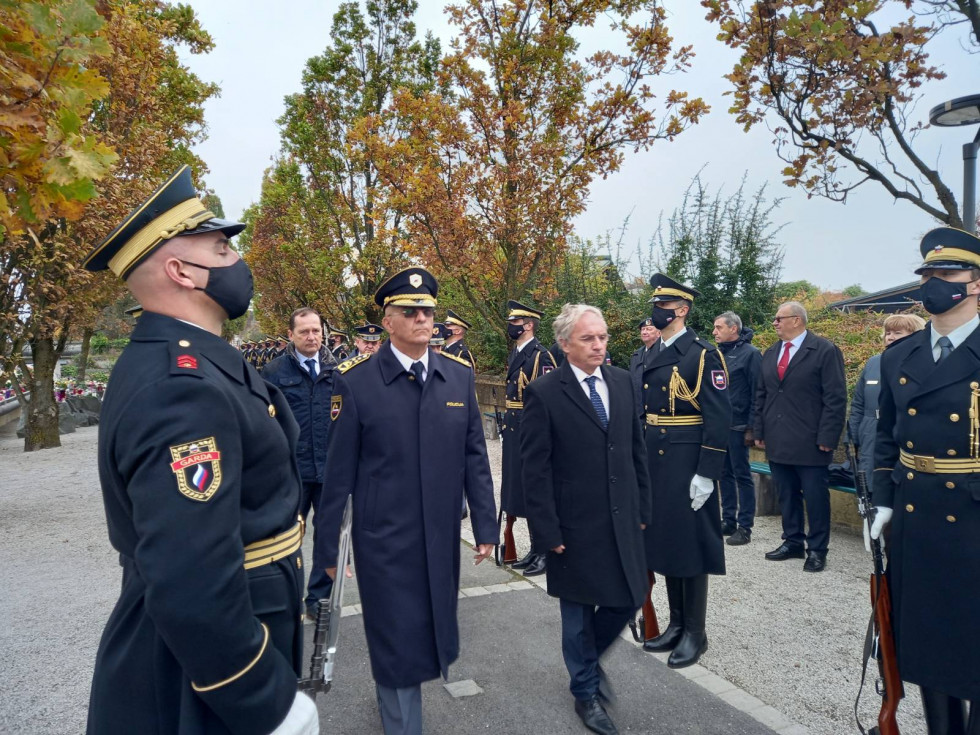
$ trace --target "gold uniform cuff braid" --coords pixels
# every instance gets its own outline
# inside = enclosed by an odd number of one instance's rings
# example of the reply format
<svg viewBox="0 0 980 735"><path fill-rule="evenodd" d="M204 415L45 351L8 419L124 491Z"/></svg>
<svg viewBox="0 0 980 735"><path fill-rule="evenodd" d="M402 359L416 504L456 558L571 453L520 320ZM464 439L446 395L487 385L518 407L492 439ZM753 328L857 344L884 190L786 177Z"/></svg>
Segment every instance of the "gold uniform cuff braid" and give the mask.
<svg viewBox="0 0 980 735"><path fill-rule="evenodd" d="M265 623L260 623L264 633L263 641L258 653L255 657L247 666L237 673L225 679L210 685L200 686L192 681L191 684L194 691L201 693L209 692L225 686L237 680L243 676L255 666L261 658L265 651L269 640L269 631Z"/></svg>

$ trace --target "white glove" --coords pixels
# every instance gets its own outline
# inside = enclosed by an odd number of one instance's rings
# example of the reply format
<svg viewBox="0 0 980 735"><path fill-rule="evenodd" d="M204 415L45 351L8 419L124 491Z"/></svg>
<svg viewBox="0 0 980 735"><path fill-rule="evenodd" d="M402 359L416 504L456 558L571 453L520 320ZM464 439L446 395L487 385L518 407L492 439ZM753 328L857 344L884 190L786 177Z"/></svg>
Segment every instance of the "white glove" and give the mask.
<svg viewBox="0 0 980 735"><path fill-rule="evenodd" d="M710 496L714 489L714 482L708 478L696 474L691 481L690 490L690 497L692 500L691 506L694 511L699 510L705 503Z"/></svg>
<svg viewBox="0 0 980 735"><path fill-rule="evenodd" d="M883 551L886 543L881 535L883 529L890 521L893 515L893 509L881 506L875 506L875 515L869 531L869 524L866 522L862 524L866 549L870 554L871 548L871 539L880 540Z"/></svg>
<svg viewBox="0 0 980 735"><path fill-rule="evenodd" d="M319 735L318 711L314 702L309 696L302 692L297 692L292 705L285 719L270 735Z"/></svg>

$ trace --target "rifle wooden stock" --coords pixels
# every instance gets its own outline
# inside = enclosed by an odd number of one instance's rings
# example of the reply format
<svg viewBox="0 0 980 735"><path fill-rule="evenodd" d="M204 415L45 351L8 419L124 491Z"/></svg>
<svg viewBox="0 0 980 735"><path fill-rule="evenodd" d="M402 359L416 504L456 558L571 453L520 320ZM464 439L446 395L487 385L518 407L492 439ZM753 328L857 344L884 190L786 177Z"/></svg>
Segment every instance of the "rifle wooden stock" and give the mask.
<svg viewBox="0 0 980 735"><path fill-rule="evenodd" d="M896 717L899 702L904 696L903 684L899 673L891 617L891 607L890 594L887 579L883 574L872 574L871 579L871 595L878 640L878 649L877 654L880 679L884 683L881 691L882 703L878 718L878 728L873 728L871 732L881 735L900 735Z"/></svg>
<svg viewBox="0 0 980 735"><path fill-rule="evenodd" d="M506 518L506 522L504 530L504 543L503 564L512 563L517 561L515 542L513 532L513 527L517 517L507 513Z"/></svg>
<svg viewBox="0 0 980 735"><path fill-rule="evenodd" d="M644 639L647 640L658 637L661 633L651 595L656 579L653 571L648 570L648 588L642 608L642 612L644 624Z"/></svg>

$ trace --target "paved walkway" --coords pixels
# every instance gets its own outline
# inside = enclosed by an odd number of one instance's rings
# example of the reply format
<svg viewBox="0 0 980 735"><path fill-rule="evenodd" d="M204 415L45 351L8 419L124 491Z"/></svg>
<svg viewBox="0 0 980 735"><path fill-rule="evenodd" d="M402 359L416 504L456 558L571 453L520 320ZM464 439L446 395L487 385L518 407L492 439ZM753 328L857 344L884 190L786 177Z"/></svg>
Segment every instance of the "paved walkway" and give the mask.
<svg viewBox="0 0 980 735"><path fill-rule="evenodd" d="M779 544L779 519L760 517L750 546L727 549L728 576L711 578L708 629L711 647L699 666L677 672L625 639L611 651L607 667L621 697L613 715L623 733L766 733L830 735L855 731L852 712L867 614L867 560L859 538L835 529L826 573L806 575L795 561L779 564L763 561L763 552ZM83 731L92 666L99 637L117 594L120 574L116 556L108 544L95 460L96 427L63 436L63 447L25 455L10 426L0 427L0 597L0 733L71 733ZM585 732L574 715L560 654L558 604L538 586L488 562L477 567L464 563L460 607L462 655L450 672L452 682L472 680L482 691L474 696L455 698L437 681L424 686L426 728L429 733L492 731L551 733ZM344 619L335 688L318 699L325 733L379 733L354 580L349 589L349 611ZM917 696L912 691L899 709L902 735L924 733ZM653 595L662 619L667 616L662 584ZM864 721L873 720L874 694L865 693ZM490 443L491 461L499 477L499 443Z"/></svg>

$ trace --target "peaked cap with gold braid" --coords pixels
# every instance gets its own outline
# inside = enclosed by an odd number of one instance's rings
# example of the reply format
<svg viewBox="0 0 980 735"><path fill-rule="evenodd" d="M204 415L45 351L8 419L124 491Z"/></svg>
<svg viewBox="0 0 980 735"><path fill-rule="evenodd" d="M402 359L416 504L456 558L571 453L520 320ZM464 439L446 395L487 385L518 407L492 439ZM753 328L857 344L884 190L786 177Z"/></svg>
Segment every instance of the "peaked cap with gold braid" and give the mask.
<svg viewBox="0 0 980 735"><path fill-rule="evenodd" d="M697 290L679 283L663 273L655 273L650 280L650 284L653 288L653 294L648 303L652 303L677 300L681 299L693 302L701 295Z"/></svg>
<svg viewBox="0 0 980 735"><path fill-rule="evenodd" d="M515 300L508 300L508 308L509 312L507 318L508 321L520 318L528 318L541 319L543 312L523 304Z"/></svg>
<svg viewBox="0 0 980 735"><path fill-rule="evenodd" d="M920 251L924 260L921 266L914 271L920 275L924 270L933 269L961 270L980 269L980 238L963 230L947 227L939 227L925 234L920 244Z"/></svg>
<svg viewBox="0 0 980 735"><path fill-rule="evenodd" d="M408 307L435 307L437 302L438 284L434 276L425 269L420 267L412 267L403 270L393 275L378 288L374 296L375 303L383 308L389 305Z"/></svg>
<svg viewBox="0 0 980 735"><path fill-rule="evenodd" d="M108 268L125 280L131 271L164 243L174 237L220 231L230 238L245 229L245 224L216 218L198 197L193 185L190 166L184 165L125 218L101 243L88 253L82 264L86 270L99 271Z"/></svg>

